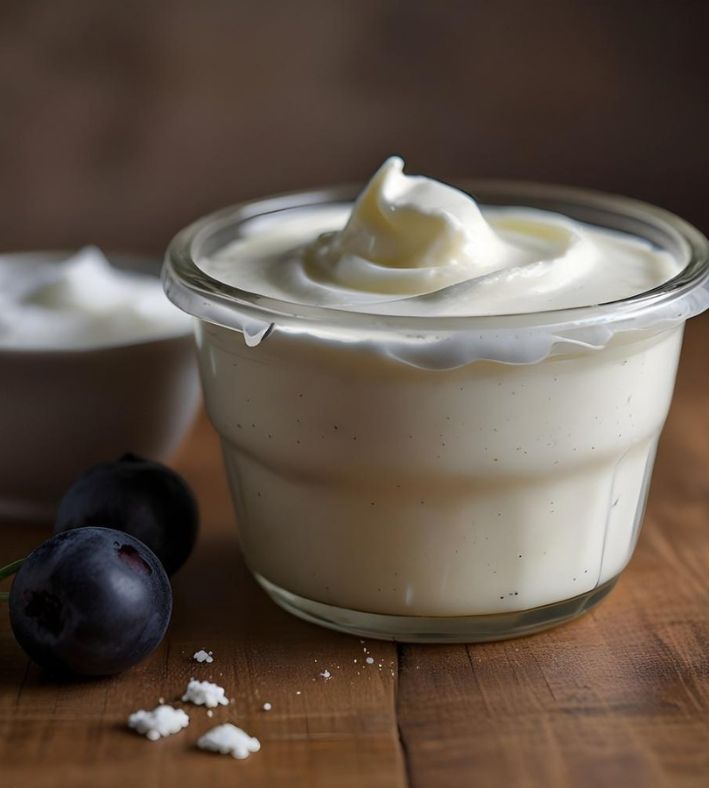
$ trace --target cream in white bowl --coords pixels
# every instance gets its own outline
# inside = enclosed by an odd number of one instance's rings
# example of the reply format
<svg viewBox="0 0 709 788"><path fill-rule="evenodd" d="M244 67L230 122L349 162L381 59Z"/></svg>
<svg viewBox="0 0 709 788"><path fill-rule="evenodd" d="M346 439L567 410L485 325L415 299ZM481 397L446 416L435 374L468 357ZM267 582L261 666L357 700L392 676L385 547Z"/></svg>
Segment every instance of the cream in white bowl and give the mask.
<svg viewBox="0 0 709 788"><path fill-rule="evenodd" d="M78 350L136 343L189 333L192 322L165 298L156 276L112 265L97 247L86 247L66 259L55 254L30 253L0 255L0 349L17 350Z"/></svg>
<svg viewBox="0 0 709 788"><path fill-rule="evenodd" d="M131 451L156 459L169 459L193 420L199 397L189 320L169 303L162 293L155 262L117 255L113 265L97 250L90 247L74 255L51 252L31 252L0 255L0 369L4 383L0 391L0 431L3 436L3 449L0 453L0 519L50 518L67 485L89 465Z"/></svg>

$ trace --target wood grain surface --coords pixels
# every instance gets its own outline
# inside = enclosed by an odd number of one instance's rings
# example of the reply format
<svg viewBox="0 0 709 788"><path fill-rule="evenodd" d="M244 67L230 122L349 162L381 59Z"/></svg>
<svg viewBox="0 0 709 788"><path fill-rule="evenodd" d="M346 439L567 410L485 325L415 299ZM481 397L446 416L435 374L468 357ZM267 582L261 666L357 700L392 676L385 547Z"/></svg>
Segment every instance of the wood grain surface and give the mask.
<svg viewBox="0 0 709 788"><path fill-rule="evenodd" d="M169 634L160 649L140 666L116 678L60 683L45 678L14 643L4 611L0 611L0 785L4 788L102 788L110 786L235 786L329 788L344 786L442 788L449 786L708 786L709 778L709 320L705 316L689 325L674 403L661 444L647 518L636 554L613 594L583 619L547 633L507 642L468 646L412 646L360 640L307 625L277 609L253 583L241 560L215 435L202 417L175 463L197 490L203 513L203 530L195 556L175 580L175 612ZM154 744L126 730L126 717L136 709L178 699L189 677L211 678L226 687L234 702L208 718L205 710L191 706L188 730ZM244 762L197 751L194 742L204 730L221 721L233 721L261 739L263 749ZM0 561L6 564L46 537L46 529L17 525L0 529ZM190 655L201 647L215 651L213 665L196 665ZM374 666L363 664L365 646L376 660ZM334 675L326 682L318 674L326 668Z"/></svg>

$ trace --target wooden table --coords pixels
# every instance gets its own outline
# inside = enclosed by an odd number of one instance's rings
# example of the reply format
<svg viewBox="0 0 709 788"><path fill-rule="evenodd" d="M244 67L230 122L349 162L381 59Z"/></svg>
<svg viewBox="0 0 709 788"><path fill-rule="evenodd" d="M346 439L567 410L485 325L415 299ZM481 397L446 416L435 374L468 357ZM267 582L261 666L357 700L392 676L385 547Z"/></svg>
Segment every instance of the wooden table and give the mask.
<svg viewBox="0 0 709 788"><path fill-rule="evenodd" d="M153 657L124 675L102 680L55 683L44 678L13 641L5 614L0 615L0 785L4 788L147 786L387 787L536 786L709 786L709 328L708 317L690 324L673 407L661 445L646 524L636 555L613 594L594 611L572 624L529 638L483 645L412 646L360 640L306 624L277 609L251 580L240 559L217 442L203 417L176 462L196 489L203 510L203 530L196 554L175 580L175 612L169 635ZM126 730L126 716L138 707L151 708L160 697L176 700L191 676L210 678L224 685L235 702L209 719L202 708L190 708L191 724L183 733L153 744ZM231 720L262 740L262 751L242 762L195 749L195 738L215 722ZM0 530L0 561L6 564L45 537L44 529L22 526ZM190 655L201 647L215 651L214 665L195 665ZM376 661L374 666L362 665L365 645ZM318 675L327 668L334 675L327 682ZM260 709L266 700L273 705L269 713Z"/></svg>

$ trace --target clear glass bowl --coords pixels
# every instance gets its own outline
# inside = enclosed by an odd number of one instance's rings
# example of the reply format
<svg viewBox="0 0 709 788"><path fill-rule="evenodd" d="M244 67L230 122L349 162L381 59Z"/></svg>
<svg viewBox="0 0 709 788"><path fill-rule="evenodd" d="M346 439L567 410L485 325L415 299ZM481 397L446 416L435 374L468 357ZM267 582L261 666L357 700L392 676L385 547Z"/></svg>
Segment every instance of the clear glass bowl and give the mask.
<svg viewBox="0 0 709 788"><path fill-rule="evenodd" d="M520 315L481 317L388 317L292 304L239 290L207 277L198 263L245 232L267 231L281 217L311 206L351 203L358 190L351 186L282 196L230 208L199 221L176 236L167 253L163 274L167 296L195 318L202 381L208 413L220 436L245 558L258 581L280 606L308 620L358 635L412 641L478 641L531 633L574 618L605 597L632 555L642 519L657 443L671 399L685 320L709 306L709 258L706 238L679 218L641 202L586 191L530 184L482 182L463 184L484 205L521 205L560 212L585 222L633 233L673 253L683 270L668 283L636 297L601 305Z"/></svg>

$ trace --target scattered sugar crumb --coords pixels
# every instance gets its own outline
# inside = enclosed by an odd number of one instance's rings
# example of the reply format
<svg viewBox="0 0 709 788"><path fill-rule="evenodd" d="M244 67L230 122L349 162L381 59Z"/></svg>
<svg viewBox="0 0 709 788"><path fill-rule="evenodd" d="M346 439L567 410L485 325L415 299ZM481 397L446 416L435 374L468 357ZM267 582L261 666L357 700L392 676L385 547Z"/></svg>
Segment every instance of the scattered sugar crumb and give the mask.
<svg viewBox="0 0 709 788"><path fill-rule="evenodd" d="M200 663L212 663L214 660L212 651L208 652L202 649L194 653L193 658L196 661Z"/></svg>
<svg viewBox="0 0 709 788"><path fill-rule="evenodd" d="M216 684L205 681L199 681L193 678L189 682L185 693L182 697L182 701L194 703L196 705L204 705L210 708L216 707L220 705L227 705L230 701L226 698L224 688Z"/></svg>
<svg viewBox="0 0 709 788"><path fill-rule="evenodd" d="M128 726L151 741L155 741L159 739L179 732L189 724L189 717L183 710L167 705L161 704L151 711L139 710L129 716Z"/></svg>
<svg viewBox="0 0 709 788"><path fill-rule="evenodd" d="M372 664L374 663L374 659L370 656L368 656L365 661L366 661L367 664Z"/></svg>
<svg viewBox="0 0 709 788"><path fill-rule="evenodd" d="M327 669L322 672L319 675L326 681L330 679L332 675L329 670L328 671Z"/></svg>
<svg viewBox="0 0 709 788"><path fill-rule="evenodd" d="M244 731L230 723L226 723L213 728L203 735L197 742L197 746L201 749L224 754L229 754L238 759L246 759L250 754L260 751L260 743L258 739L250 736Z"/></svg>
<svg viewBox="0 0 709 788"><path fill-rule="evenodd" d="M164 697L160 697L158 700L161 705L165 704L165 700Z"/></svg>
<svg viewBox="0 0 709 788"><path fill-rule="evenodd" d="M269 702L265 702L262 706L263 711L269 712L272 708L272 704Z"/></svg>
<svg viewBox="0 0 709 788"><path fill-rule="evenodd" d="M301 691L296 691L296 695L301 695Z"/></svg>
<svg viewBox="0 0 709 788"><path fill-rule="evenodd" d="M214 712L212 709L208 709L207 714L207 716L211 718L212 717L214 716Z"/></svg>

